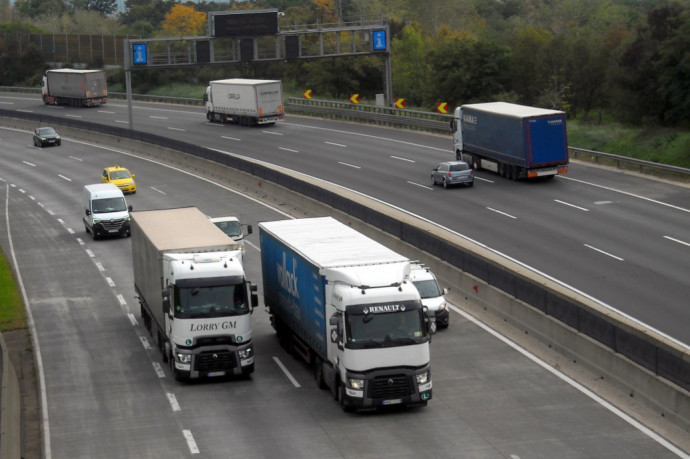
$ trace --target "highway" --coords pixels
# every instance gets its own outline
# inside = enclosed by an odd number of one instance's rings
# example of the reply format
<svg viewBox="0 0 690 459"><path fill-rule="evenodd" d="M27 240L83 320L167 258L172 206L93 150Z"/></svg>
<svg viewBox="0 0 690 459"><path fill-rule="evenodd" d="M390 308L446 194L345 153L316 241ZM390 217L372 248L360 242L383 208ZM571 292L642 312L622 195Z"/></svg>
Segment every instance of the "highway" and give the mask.
<svg viewBox="0 0 690 459"><path fill-rule="evenodd" d="M3 153L0 157L0 195L4 203L0 241L6 253L15 253L35 322L45 374L49 449L53 457L375 457L556 457L674 457L678 452L642 427L630 422L561 376L549 371L466 316L455 312L449 329L434 336L432 351L434 398L427 408L370 415L343 414L328 392L317 390L307 366L282 352L262 307L253 312L258 368L251 380L189 384L175 383L150 343L139 317L133 290L129 239L93 241L84 233L79 210L80 188L98 180L103 166L122 162L136 173L140 191L127 199L137 210L197 204L207 215L237 214L247 223L286 218L284 213L190 175L111 150L65 140L62 147L39 149L32 146L29 133L0 129ZM483 196L467 193L503 182L487 173L471 190L426 189L429 169L446 154L439 147L404 144L394 156L384 148L363 153L359 147L343 147L347 136L323 127L338 124L298 118L264 130L227 126L206 126L200 117L200 126L183 128L212 142L210 132L218 133L220 146L235 153L273 155L291 169L310 168L334 182L350 175L350 187L371 194L377 189L397 187L397 193L387 192L403 208L422 204L415 190L432 193L439 204L454 202L454 207L438 217L444 226L477 231L473 237L488 245L474 225ZM401 161L406 168L410 159L420 180L410 180L401 167L396 174L383 172L379 180L367 170ZM258 234L250 235L247 261L248 277L260 283L259 258L256 249ZM382 133L412 143L421 136L376 129L378 134L361 143L381 144ZM323 153L307 152L307 134L323 136ZM535 185L558 187L580 186L592 193L586 185L558 180ZM490 234L501 224L483 223ZM345 159L342 148L360 152ZM287 131L295 139L274 141ZM348 124L348 132L369 130ZM536 205L529 215L535 218L540 214ZM647 189L668 186L652 182ZM505 185L532 187L507 181Z"/></svg>

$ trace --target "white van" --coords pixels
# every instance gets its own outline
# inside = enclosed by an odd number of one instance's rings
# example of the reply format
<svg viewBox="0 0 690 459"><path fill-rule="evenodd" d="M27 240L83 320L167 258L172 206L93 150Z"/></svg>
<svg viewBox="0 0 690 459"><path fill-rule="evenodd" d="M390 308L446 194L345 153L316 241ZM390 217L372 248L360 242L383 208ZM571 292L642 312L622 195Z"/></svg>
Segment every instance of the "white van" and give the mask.
<svg viewBox="0 0 690 459"><path fill-rule="evenodd" d="M83 219L86 232L91 233L94 239L106 236L130 236L130 213L132 206L127 206L123 193L117 186L111 183L98 183L84 186L82 197Z"/></svg>
<svg viewBox="0 0 690 459"><path fill-rule="evenodd" d="M449 325L449 312L444 295L448 293L449 289L445 288L441 289L439 286L436 278L429 268L421 264L414 263L411 267L410 275L410 279L419 292L423 306L427 307L429 311L434 313L437 328L447 328Z"/></svg>

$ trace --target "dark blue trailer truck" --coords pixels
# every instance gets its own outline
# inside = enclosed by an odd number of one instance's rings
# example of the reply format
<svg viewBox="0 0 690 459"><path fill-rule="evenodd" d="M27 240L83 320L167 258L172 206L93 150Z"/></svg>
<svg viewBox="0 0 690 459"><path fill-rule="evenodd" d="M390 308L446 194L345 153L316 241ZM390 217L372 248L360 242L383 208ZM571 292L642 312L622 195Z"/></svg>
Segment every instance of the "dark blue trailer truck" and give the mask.
<svg viewBox="0 0 690 459"><path fill-rule="evenodd" d="M467 161L475 170L488 169L513 180L540 177L550 177L566 173L569 160L567 142L565 112L501 102L490 103L468 104L456 108L451 124L456 159Z"/></svg>

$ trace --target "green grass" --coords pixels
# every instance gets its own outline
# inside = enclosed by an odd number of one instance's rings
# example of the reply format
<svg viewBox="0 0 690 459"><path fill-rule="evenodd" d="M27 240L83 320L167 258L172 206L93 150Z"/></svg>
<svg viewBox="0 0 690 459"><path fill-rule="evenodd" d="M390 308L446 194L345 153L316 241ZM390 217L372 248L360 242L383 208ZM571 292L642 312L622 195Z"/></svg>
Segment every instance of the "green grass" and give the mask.
<svg viewBox="0 0 690 459"><path fill-rule="evenodd" d="M568 120L568 144L573 147L581 148L620 155L665 164L690 168L690 132L682 130L666 128L640 128L628 127L615 123L596 124L584 123L577 120Z"/></svg>
<svg viewBox="0 0 690 459"><path fill-rule="evenodd" d="M25 307L12 270L4 255L0 250L0 332L24 328L27 327Z"/></svg>

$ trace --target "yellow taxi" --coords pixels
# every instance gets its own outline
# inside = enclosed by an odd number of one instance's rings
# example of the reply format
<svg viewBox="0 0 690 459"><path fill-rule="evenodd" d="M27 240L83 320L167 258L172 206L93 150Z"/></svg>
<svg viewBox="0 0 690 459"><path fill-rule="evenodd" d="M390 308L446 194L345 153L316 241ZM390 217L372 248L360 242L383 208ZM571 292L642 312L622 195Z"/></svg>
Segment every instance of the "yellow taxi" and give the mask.
<svg viewBox="0 0 690 459"><path fill-rule="evenodd" d="M129 170L123 167L118 165L104 168L102 175L102 183L113 183L124 193L136 193L136 185L134 180L135 174L130 174Z"/></svg>

